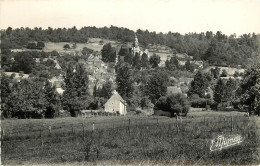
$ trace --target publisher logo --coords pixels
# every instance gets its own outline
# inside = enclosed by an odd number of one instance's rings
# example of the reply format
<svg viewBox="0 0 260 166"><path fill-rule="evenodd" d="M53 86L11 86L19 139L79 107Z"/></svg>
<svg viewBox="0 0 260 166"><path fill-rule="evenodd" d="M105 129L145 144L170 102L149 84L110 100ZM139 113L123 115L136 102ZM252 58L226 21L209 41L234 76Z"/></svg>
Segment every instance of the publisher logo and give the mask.
<svg viewBox="0 0 260 166"><path fill-rule="evenodd" d="M239 135L232 135L228 136L220 135L215 138L211 140L211 142L210 151L214 151L221 150L225 148L231 147L232 146L239 145L242 141L242 137Z"/></svg>

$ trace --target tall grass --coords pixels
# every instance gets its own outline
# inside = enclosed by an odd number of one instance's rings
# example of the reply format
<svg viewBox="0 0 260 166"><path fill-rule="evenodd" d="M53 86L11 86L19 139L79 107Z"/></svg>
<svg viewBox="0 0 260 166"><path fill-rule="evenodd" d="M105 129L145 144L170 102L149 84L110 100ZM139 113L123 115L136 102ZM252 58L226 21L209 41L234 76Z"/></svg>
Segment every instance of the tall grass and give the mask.
<svg viewBox="0 0 260 166"><path fill-rule="evenodd" d="M256 132L257 128L254 120L239 116L234 116L232 125L233 129L231 132L231 122L230 117L225 117L219 116L217 117L199 117L183 119L182 121L171 118L159 118L157 124L157 118L132 118L129 126L129 117L115 118L105 118L101 121L95 121L95 131L92 131L92 122L96 119L86 120L78 123L66 121L66 125L60 127L60 122L56 124L52 124L52 131L51 135L46 128L42 128L41 134L39 131L40 127L36 128L27 128L22 132L14 128L13 134L6 134L3 139L2 146L2 160L3 164L22 164L30 163L34 164L47 163L89 163L108 163L126 164L124 163L167 164L189 165L192 164L254 164L259 162L256 157L257 149L260 140ZM220 134L238 134L242 136L243 140L242 144L219 151L210 152L210 141ZM82 122L85 128L83 132Z"/></svg>

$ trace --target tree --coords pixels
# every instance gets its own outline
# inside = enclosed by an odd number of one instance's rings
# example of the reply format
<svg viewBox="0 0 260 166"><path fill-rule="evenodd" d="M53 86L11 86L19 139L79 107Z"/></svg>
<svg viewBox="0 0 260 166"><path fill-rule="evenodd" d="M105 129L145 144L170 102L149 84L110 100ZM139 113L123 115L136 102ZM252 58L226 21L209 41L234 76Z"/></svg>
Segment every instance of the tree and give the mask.
<svg viewBox="0 0 260 166"><path fill-rule="evenodd" d="M217 104L218 106L221 102L221 106L225 98L225 84L222 79L218 79L218 80L214 89L214 100Z"/></svg>
<svg viewBox="0 0 260 166"><path fill-rule="evenodd" d="M190 107L187 99L184 95L179 93L180 94L174 94L167 97L167 101L166 101L168 106L168 110L170 111L172 116L174 116L174 114L185 116L186 116L188 112Z"/></svg>
<svg viewBox="0 0 260 166"><path fill-rule="evenodd" d="M59 57L59 53L55 50L54 49L51 53L51 56L55 57L53 56Z"/></svg>
<svg viewBox="0 0 260 166"><path fill-rule="evenodd" d="M153 104L157 102L156 101L162 96L164 96L166 95L168 82L169 81L168 76L165 72L161 71L155 71L151 76L146 86L146 92Z"/></svg>
<svg viewBox="0 0 260 166"><path fill-rule="evenodd" d="M143 53L141 57L141 67L146 68L150 65L149 64L148 57L146 53Z"/></svg>
<svg viewBox="0 0 260 166"><path fill-rule="evenodd" d="M55 85L53 87L49 81L45 81L44 88L44 97L46 102L45 105L45 118L53 118L58 114L60 106L60 98L58 93L57 93Z"/></svg>
<svg viewBox="0 0 260 166"><path fill-rule="evenodd" d="M190 87L188 93L189 97L190 96L194 94L198 94L200 98L201 97L205 97L205 93L207 88L209 84L208 80L204 74L202 74L199 70L199 73L198 71L194 77L194 80L191 82Z"/></svg>
<svg viewBox="0 0 260 166"><path fill-rule="evenodd" d="M121 46L121 47L118 54L121 56L125 56L130 53L131 53L128 47L126 46Z"/></svg>
<svg viewBox="0 0 260 166"><path fill-rule="evenodd" d="M111 43L108 43L104 45L101 51L102 55L102 61L107 62L115 62L116 57L116 53L115 48L114 49L111 45Z"/></svg>
<svg viewBox="0 0 260 166"><path fill-rule="evenodd" d="M171 57L170 61L167 59L165 63L167 69L170 70L175 70L179 69L179 62L177 58L178 57Z"/></svg>
<svg viewBox="0 0 260 166"><path fill-rule="evenodd" d="M37 48L39 49L43 49L45 46L44 42L40 41L38 42L37 43Z"/></svg>
<svg viewBox="0 0 260 166"><path fill-rule="evenodd" d="M217 79L219 78L220 72L220 68L216 67L213 69L213 68L210 70L213 75L214 78Z"/></svg>
<svg viewBox="0 0 260 166"><path fill-rule="evenodd" d="M141 100L140 105L142 109L147 108L153 108L154 106L154 104L152 104L150 99L146 96L142 97Z"/></svg>
<svg viewBox="0 0 260 166"><path fill-rule="evenodd" d="M19 53L21 54L17 54L14 58L14 60L13 71L17 72L22 71L24 71L25 74L30 74L36 65L36 63L31 54L28 55L24 53Z"/></svg>
<svg viewBox="0 0 260 166"><path fill-rule="evenodd" d="M6 31L6 34L9 36L12 32L12 28L10 27L8 27Z"/></svg>
<svg viewBox="0 0 260 166"><path fill-rule="evenodd" d="M236 77L240 76L239 75L239 72L237 71L236 70L233 76Z"/></svg>
<svg viewBox="0 0 260 166"><path fill-rule="evenodd" d="M187 60L185 64L185 67L187 71L193 72L195 70L195 66L189 62L191 61L189 60Z"/></svg>
<svg viewBox="0 0 260 166"><path fill-rule="evenodd" d="M28 49L36 49L37 47L35 43L33 41L32 43L28 43L27 46Z"/></svg>
<svg viewBox="0 0 260 166"><path fill-rule="evenodd" d="M247 70L244 75L239 88L238 91L239 96L240 94L240 101L243 106L247 109L250 115L253 114L260 115L260 73L259 66L255 67L253 67Z"/></svg>
<svg viewBox="0 0 260 166"><path fill-rule="evenodd" d="M83 47L81 52L82 52L83 55L85 55L91 54L95 51L86 47Z"/></svg>
<svg viewBox="0 0 260 166"><path fill-rule="evenodd" d="M136 53L133 59L133 68L138 69L140 70L141 66L141 64L140 55L137 53Z"/></svg>
<svg viewBox="0 0 260 166"><path fill-rule="evenodd" d="M132 53L127 53L124 57L124 61L127 63L131 65L133 64L133 59L134 57Z"/></svg>
<svg viewBox="0 0 260 166"><path fill-rule="evenodd" d="M222 71L221 77L227 77L228 74L226 70L224 68Z"/></svg>
<svg viewBox="0 0 260 166"><path fill-rule="evenodd" d="M87 108L90 102L90 96L88 92L88 75L84 68L82 64L77 64L75 68L70 64L67 68L65 72L64 78L65 86L65 90L63 94L63 105L65 109L66 110L70 112L71 116L75 117L77 112L81 110L82 109Z"/></svg>
<svg viewBox="0 0 260 166"><path fill-rule="evenodd" d="M160 62L160 56L159 56L155 54L154 54L151 56L149 61L152 66L152 68L158 67L158 65Z"/></svg>
<svg viewBox="0 0 260 166"><path fill-rule="evenodd" d="M119 94L126 100L126 98L131 98L133 94L134 89L133 86L133 82L130 71L130 66L128 64L124 63L117 67L116 74L116 83L117 87L116 89Z"/></svg>
<svg viewBox="0 0 260 166"><path fill-rule="evenodd" d="M167 97L165 96L160 97L159 99L156 103L154 109L156 110L160 110L168 112L170 112L172 117L176 115L179 115L186 116L189 110L190 106L188 101L186 97L182 94L173 94Z"/></svg>
<svg viewBox="0 0 260 166"><path fill-rule="evenodd" d="M229 105L232 103L235 98L235 93L237 89L237 82L233 79L229 78L225 85L225 97L224 101L229 103Z"/></svg>
<svg viewBox="0 0 260 166"><path fill-rule="evenodd" d="M75 49L77 48L77 44L75 43L73 43L72 48Z"/></svg>
<svg viewBox="0 0 260 166"><path fill-rule="evenodd" d="M112 95L113 88L112 87L112 82L111 81L107 81L104 85L103 83L102 90L102 96L100 96L106 98L104 99L109 99Z"/></svg>
<svg viewBox="0 0 260 166"><path fill-rule="evenodd" d="M62 47L65 49L70 49L70 45L68 44L66 44Z"/></svg>
<svg viewBox="0 0 260 166"><path fill-rule="evenodd" d="M10 99L10 98L12 91L11 85L11 81L7 75L3 73L1 73L1 82L0 86L1 94L1 108L3 112L3 116L6 117L11 117L10 109L9 109L7 104Z"/></svg>

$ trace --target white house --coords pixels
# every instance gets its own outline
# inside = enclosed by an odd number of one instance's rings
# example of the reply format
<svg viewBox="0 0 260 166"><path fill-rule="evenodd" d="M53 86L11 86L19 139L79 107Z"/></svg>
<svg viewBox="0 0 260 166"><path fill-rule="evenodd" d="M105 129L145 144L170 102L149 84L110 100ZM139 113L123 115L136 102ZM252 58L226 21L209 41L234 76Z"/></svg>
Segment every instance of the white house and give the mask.
<svg viewBox="0 0 260 166"><path fill-rule="evenodd" d="M105 110L103 111L113 113L117 113L121 115L125 115L127 113L126 108L126 103L120 95L115 91L114 91L112 96L111 97L105 104Z"/></svg>

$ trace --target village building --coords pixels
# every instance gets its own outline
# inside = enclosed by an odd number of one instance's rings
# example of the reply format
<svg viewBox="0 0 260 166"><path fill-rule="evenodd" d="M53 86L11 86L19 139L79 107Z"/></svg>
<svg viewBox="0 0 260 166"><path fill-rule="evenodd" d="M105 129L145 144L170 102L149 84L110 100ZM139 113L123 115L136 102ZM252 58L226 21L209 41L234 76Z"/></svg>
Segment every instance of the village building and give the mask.
<svg viewBox="0 0 260 166"><path fill-rule="evenodd" d="M127 111L126 110L126 101L124 100L123 99L115 90L113 93L113 94L110 99L106 102L104 106L105 106L105 107L104 111L107 112L112 113L116 113L122 115L126 115Z"/></svg>
<svg viewBox="0 0 260 166"><path fill-rule="evenodd" d="M62 80L62 75L61 75L57 77L51 77L53 78L49 79L49 81L52 85L53 87L55 84L56 90L59 94L63 94L64 90L61 85L64 83L63 78Z"/></svg>

